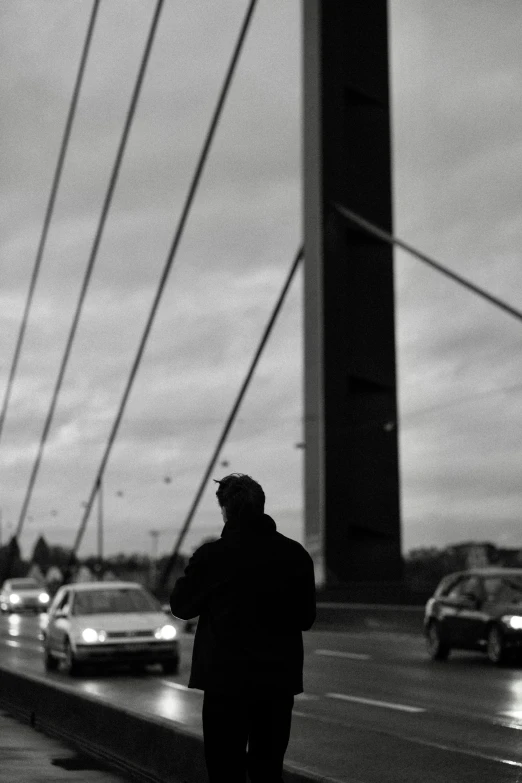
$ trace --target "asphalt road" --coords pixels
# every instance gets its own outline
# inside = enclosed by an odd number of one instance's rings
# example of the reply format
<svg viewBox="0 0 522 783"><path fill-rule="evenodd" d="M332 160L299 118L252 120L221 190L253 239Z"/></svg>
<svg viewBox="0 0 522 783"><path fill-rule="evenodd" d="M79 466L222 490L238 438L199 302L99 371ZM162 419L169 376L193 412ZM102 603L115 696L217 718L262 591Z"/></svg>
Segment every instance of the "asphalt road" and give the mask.
<svg viewBox="0 0 522 783"><path fill-rule="evenodd" d="M422 637L376 632L312 632L305 633L305 694L296 698L291 739L286 759L297 766L309 769L336 783L490 783L522 783L522 665L495 669L481 654L453 653L447 663L433 663L428 660ZM68 682L72 687L131 709L162 717L200 731L201 692L186 689L193 637L181 634L182 666L179 677L167 677L152 668L143 676L130 676L128 672L88 672L77 680L60 673L45 675L49 678ZM43 664L38 632L38 618L0 616L0 664L43 675Z"/></svg>

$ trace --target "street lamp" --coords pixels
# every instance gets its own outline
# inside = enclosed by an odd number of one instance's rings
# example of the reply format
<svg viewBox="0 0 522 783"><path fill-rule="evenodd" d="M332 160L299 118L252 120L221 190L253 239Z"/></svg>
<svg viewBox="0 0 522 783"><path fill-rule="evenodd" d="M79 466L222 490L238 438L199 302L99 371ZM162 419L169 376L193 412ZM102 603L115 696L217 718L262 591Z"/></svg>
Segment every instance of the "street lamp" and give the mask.
<svg viewBox="0 0 522 783"><path fill-rule="evenodd" d="M103 480L101 476L98 482L98 508L97 506L98 516L97 541L98 557L100 569L103 561L104 532L103 531L104 522L103 509Z"/></svg>
<svg viewBox="0 0 522 783"><path fill-rule="evenodd" d="M159 538L163 530L153 529L148 531L151 538L151 549L150 580L150 585L152 589L156 582L157 563L158 551L158 546Z"/></svg>

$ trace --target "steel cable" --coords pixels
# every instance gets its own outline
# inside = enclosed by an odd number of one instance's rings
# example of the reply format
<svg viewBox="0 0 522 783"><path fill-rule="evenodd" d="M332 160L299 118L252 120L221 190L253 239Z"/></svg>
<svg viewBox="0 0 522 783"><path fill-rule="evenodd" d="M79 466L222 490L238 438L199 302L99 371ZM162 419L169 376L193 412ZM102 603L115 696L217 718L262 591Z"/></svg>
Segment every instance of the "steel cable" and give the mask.
<svg viewBox="0 0 522 783"><path fill-rule="evenodd" d="M94 267L98 251L119 173L142 85L164 0L158 0L154 13L145 46L127 114L123 131L118 148L96 233L84 276L74 315L53 393L52 398L40 440L37 456L33 467L17 525L16 538L20 535L32 494L47 439L51 426L62 383L73 344L82 309Z"/></svg>
<svg viewBox="0 0 522 783"><path fill-rule="evenodd" d="M35 289L37 284L41 263L54 210L55 203L70 138L80 91L88 57L100 0L94 0L81 56L74 88L70 103L61 145L46 209L44 220L31 277L20 328L9 373L0 414L0 442L2 437L3 430L15 377L22 348Z"/></svg>
<svg viewBox="0 0 522 783"><path fill-rule="evenodd" d="M360 228L367 233L385 242L401 249L428 265L497 307L518 320L522 320L522 312L463 277L409 244L386 231L358 214L334 201L333 205L340 215Z"/></svg>
<svg viewBox="0 0 522 783"><path fill-rule="evenodd" d="M99 484L102 479L126 406L146 345L154 320L189 214L222 112L229 89L250 23L257 0L251 0L246 11L228 68L193 176L173 239L140 342L112 428L91 490L71 553L67 571L70 572L78 548L82 540Z"/></svg>
<svg viewBox="0 0 522 783"><path fill-rule="evenodd" d="M166 564L159 581L158 588L162 589L166 584L169 576L175 566L181 546L190 526L213 469L236 417L238 411L256 368L262 353L271 333L299 264L305 254L302 246L296 254L280 294L271 314L261 339L241 387L204 474L189 511L178 536L172 553Z"/></svg>

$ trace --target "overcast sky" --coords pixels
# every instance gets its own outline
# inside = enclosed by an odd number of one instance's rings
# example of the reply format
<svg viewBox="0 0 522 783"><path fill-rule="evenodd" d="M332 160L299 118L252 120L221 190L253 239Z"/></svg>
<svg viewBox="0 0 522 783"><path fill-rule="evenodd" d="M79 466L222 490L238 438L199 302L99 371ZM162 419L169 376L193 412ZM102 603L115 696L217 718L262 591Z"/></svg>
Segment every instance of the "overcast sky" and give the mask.
<svg viewBox="0 0 522 783"><path fill-rule="evenodd" d="M219 130L105 478L106 552L151 550L150 529L160 530L160 552L171 549L301 238L301 33L299 0L260 0ZM42 531L51 543L72 544L155 290L186 190L246 6L245 0L166 0L124 163L21 544L26 553ZM522 103L521 6L519 0L390 0L395 212L396 234L522 309L521 218ZM521 547L522 325L400 252L396 257L403 549L474 539ZM102 0L68 156L0 451L4 539L17 520L99 215L154 4L151 0ZM0 393L8 373L91 6L90 0L2 0L0 7L0 217ZM268 508L282 532L302 541L302 438L302 276L297 277L223 455L230 465L215 468L218 478L231 470L250 473L265 486ZM221 521L212 486L208 489L185 547L190 550L204 536L221 532ZM87 554L96 548L93 518L79 553Z"/></svg>

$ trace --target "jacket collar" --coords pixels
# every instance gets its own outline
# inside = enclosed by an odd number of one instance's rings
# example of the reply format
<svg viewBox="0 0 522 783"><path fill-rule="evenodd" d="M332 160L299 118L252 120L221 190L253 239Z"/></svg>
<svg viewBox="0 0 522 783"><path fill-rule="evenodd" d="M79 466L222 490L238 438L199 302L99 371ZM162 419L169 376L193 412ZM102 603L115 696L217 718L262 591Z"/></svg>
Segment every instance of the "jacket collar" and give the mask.
<svg viewBox="0 0 522 783"><path fill-rule="evenodd" d="M261 516L255 517L251 517L244 519L238 524L232 525L227 522L224 526L220 537L225 538L240 536L241 537L251 537L273 533L277 530L275 521L266 513Z"/></svg>

